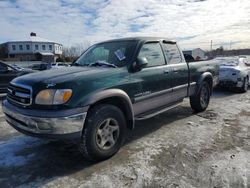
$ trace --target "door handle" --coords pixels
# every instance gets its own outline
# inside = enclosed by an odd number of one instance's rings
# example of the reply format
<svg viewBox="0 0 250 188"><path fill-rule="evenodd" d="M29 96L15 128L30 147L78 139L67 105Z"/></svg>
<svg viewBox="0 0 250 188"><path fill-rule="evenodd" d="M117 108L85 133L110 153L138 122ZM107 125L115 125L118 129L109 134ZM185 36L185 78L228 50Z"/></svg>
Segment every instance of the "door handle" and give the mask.
<svg viewBox="0 0 250 188"><path fill-rule="evenodd" d="M169 70L164 70L164 74L168 74L169 72Z"/></svg>

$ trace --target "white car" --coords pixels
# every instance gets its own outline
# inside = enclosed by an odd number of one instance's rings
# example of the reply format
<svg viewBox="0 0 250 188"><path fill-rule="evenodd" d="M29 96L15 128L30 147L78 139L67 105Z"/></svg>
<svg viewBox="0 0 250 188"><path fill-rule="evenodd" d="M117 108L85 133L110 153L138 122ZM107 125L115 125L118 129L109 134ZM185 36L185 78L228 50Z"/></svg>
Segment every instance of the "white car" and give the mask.
<svg viewBox="0 0 250 188"><path fill-rule="evenodd" d="M52 63L51 69L52 67L52 69L55 68L67 67L70 66L69 64L65 63L58 62L56 63Z"/></svg>
<svg viewBox="0 0 250 188"><path fill-rule="evenodd" d="M219 59L220 63L219 76L219 85L223 87L237 88L238 89L242 92L246 92L248 89L250 74L250 62L248 62L246 58L238 57L228 57L226 58L221 58Z"/></svg>

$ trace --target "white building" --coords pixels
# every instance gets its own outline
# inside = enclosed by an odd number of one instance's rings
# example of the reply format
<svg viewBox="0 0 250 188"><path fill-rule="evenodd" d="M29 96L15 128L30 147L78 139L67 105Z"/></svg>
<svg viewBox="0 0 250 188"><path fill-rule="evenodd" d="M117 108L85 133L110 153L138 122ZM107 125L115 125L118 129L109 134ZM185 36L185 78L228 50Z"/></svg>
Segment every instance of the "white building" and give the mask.
<svg viewBox="0 0 250 188"><path fill-rule="evenodd" d="M196 49L185 50L184 49L183 54L190 55L196 60L204 60L208 57L205 56L205 51L199 48L194 48Z"/></svg>
<svg viewBox="0 0 250 188"><path fill-rule="evenodd" d="M35 33L31 32L29 38L23 40L17 41L10 41L3 44L7 50L6 51L8 55L8 58L23 61L38 61L51 62L56 60L62 53L63 48L62 44L39 37Z"/></svg>

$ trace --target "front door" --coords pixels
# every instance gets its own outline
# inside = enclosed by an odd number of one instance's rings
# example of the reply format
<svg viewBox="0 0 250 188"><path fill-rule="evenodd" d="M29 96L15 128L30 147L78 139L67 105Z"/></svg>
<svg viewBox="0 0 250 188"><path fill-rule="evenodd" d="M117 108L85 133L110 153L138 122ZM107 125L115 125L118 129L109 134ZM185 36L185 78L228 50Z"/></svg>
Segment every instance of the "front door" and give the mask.
<svg viewBox="0 0 250 188"><path fill-rule="evenodd" d="M166 64L165 60L161 46L159 42L151 42L149 43L145 43L141 48L138 57L145 57L148 62L147 67L138 72L132 74L131 79L136 81L136 83L138 86L134 93L134 111L135 115L141 114L145 112L149 111L168 104L171 100L171 95L172 91L171 84L171 77L170 79L171 69Z"/></svg>

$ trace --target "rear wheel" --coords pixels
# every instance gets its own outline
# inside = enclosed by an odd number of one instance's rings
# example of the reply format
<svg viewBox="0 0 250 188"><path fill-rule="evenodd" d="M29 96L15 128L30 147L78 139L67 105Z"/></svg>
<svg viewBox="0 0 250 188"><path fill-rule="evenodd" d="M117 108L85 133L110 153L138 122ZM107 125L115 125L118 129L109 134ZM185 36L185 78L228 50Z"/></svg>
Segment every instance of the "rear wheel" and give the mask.
<svg viewBox="0 0 250 188"><path fill-rule="evenodd" d="M249 83L249 78L247 77L245 77L243 83L242 87L240 89L241 92L247 92Z"/></svg>
<svg viewBox="0 0 250 188"><path fill-rule="evenodd" d="M126 129L126 123L124 115L121 110L117 107L112 105L100 105L96 106L91 109L87 118L85 124L82 135L81 143L79 148L81 153L83 154L86 159L98 161L106 159L114 155L119 150L122 145L124 141Z"/></svg>
<svg viewBox="0 0 250 188"><path fill-rule="evenodd" d="M197 94L197 95L190 97L190 104L192 109L196 112L200 112L204 111L207 107L209 103L210 99L211 91L211 89L208 83L209 82L204 81L202 84L200 89L198 93Z"/></svg>

